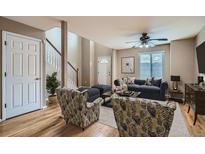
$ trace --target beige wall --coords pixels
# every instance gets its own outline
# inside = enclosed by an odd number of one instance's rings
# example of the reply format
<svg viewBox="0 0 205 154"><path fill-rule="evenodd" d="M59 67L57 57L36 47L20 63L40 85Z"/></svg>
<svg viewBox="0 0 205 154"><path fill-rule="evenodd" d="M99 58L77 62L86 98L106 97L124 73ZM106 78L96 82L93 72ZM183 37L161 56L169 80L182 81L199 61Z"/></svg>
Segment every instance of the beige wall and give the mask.
<svg viewBox="0 0 205 154"><path fill-rule="evenodd" d="M195 54L195 39L193 38L191 39L186 39L182 40L172 41L170 47L170 74L173 75L180 75L181 81L179 85L179 87L183 92L184 90L184 83L191 83L195 82L195 58L194 60Z"/></svg>
<svg viewBox="0 0 205 154"><path fill-rule="evenodd" d="M117 79L117 66L118 68L117 63L117 51L115 50L113 50L112 57L112 86L114 89L114 80Z"/></svg>
<svg viewBox="0 0 205 154"><path fill-rule="evenodd" d="M104 56L112 56L112 49L106 47L94 42L84 38L82 40L82 85L85 86L91 86L97 84L97 57Z"/></svg>
<svg viewBox="0 0 205 154"><path fill-rule="evenodd" d="M170 52L169 54L170 49L170 45L161 45L151 48L144 50L146 49L132 49L134 48L128 49L118 50L117 53L117 71L117 78L120 79L124 77L130 76L128 77L134 77L139 78L139 53L143 52L158 51L164 51L165 55L164 64L164 80L169 81L170 77ZM121 58L124 57L131 57L135 57L135 72L132 74L125 74L121 73Z"/></svg>
<svg viewBox="0 0 205 154"><path fill-rule="evenodd" d="M82 65L81 63L82 67L81 65L82 71L82 85L85 86L90 86L90 40L83 38L82 39Z"/></svg>
<svg viewBox="0 0 205 154"><path fill-rule="evenodd" d="M2 45L2 31L7 31L24 35L32 37L43 40L45 40L45 35L44 31L28 26L17 22L15 22L11 20L1 17L0 18L0 42ZM1 106L2 100L2 89L0 88L0 96L1 100L0 107L0 117L1 119L1 114L2 108L1 110L2 104ZM0 46L0 57L2 60L2 46ZM45 50L44 51L44 46L43 44L42 51L43 57L41 58L44 58ZM1 88L2 86L2 79L0 75L0 86ZM0 62L0 72L2 72L2 65ZM45 75L44 77L44 85L45 83ZM45 72L45 70L42 71ZM44 61L45 63L45 60ZM44 65L45 67L45 64Z"/></svg>
<svg viewBox="0 0 205 154"><path fill-rule="evenodd" d="M81 85L82 77L81 78L82 71L81 66L82 66L81 62L82 64L82 37L81 37L74 33L70 33L69 31L68 36L68 60L75 68L79 68L79 85ZM74 71L73 73L75 73Z"/></svg>
<svg viewBox="0 0 205 154"><path fill-rule="evenodd" d="M95 69L94 71L95 66L95 62L94 64L95 60L94 58L96 57L94 57L95 53L95 42L91 41L90 42L90 84L91 86L95 84L95 78L94 73Z"/></svg>

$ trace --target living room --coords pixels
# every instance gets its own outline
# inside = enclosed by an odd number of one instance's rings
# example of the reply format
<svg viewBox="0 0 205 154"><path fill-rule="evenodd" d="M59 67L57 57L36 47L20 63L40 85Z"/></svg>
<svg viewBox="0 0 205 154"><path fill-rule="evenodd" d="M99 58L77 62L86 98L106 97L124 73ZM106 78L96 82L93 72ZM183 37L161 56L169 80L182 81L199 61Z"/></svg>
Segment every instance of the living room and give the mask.
<svg viewBox="0 0 205 154"><path fill-rule="evenodd" d="M63 115L68 112L63 106L70 104L62 98L62 94L58 93L58 101L55 95L56 88L61 84L63 80L62 76L66 75L66 80L63 87L69 88L72 94L76 89L84 95L85 89L88 93L87 100L88 106L92 107L96 102L100 104L89 116L93 117L82 126L76 127L77 132L71 136L77 136L91 133L87 136L94 136L97 134L92 134L94 127L108 129L110 130L97 135L104 136L118 136L122 128L116 120L116 114L113 110L113 93L128 98L134 98L143 102L144 99L153 103L161 103L174 102L174 108L172 112L171 123L166 124L170 126L162 136L188 137L189 136L204 136L204 117L200 115L194 115L195 111L193 108L189 113L186 113L190 107L186 99L185 84L194 83L198 83L198 76L202 78L203 74L198 73L197 51L197 47L204 42L205 38L203 37L205 32L204 17L68 17L58 17L59 20L69 20L70 28L65 39L67 39L68 47L66 63L66 73L63 75L62 42L62 28L56 27L56 17L33 17L33 22L27 17L1 17L2 26L2 30L18 33L25 35L30 35L34 30L39 32L42 36L34 35L33 36L45 39L45 63L41 66L46 66L45 71L42 76L49 75L46 80L47 92L42 98L48 98L47 102L42 101L41 108L44 109L32 114L44 114L52 111L57 113L50 117L50 121L59 120L56 124L65 123L60 127L66 127L65 122L70 124L79 125L79 121L68 122L71 115ZM2 136L23 136L26 134L29 136L43 135L60 136L69 136L74 132L66 131L66 133L54 134L51 128L46 133L30 131L35 125L33 124L22 131L23 124L15 129L7 132L1 131ZM28 112L22 112L23 108L19 113L14 114L14 110L2 107L3 118L8 124L6 128L12 126L14 121L22 119L24 121L24 116L14 117ZM125 29L131 29L138 26L132 32L125 30L123 39L119 37L118 29L120 29L118 22L124 21L129 21L130 25L124 24ZM140 20L153 22L154 28L157 27L159 32L153 32L152 27L147 32L149 25L145 23L138 24ZM18 30L12 30L11 24L17 27L27 29L27 34ZM127 134L120 134L120 136L141 136L140 132ZM38 20L44 21L36 27L42 30L32 28ZM148 134L144 133L143 136L161 136L155 133ZM4 32L10 37L18 37L19 35ZM71 106L66 108L72 112L72 105L75 101L71 98ZM164 25L160 27L168 27L167 31L163 32L158 25ZM61 110L64 118L60 120L57 118ZM42 128L49 126L46 122L45 125L37 125L36 127ZM92 31L96 27L100 28L102 31ZM193 25L184 29L183 24ZM46 28L48 21L53 23ZM107 24L101 27L100 21ZM75 119L80 115L76 114L72 117ZM42 117L32 119L40 121ZM172 25L167 24L167 21L172 21ZM13 119L7 121L6 116ZM82 24L84 24L84 28L80 28ZM56 83L53 89L52 84ZM89 21L85 25L84 21ZM45 31L45 36L43 36L43 31ZM56 106L60 102L60 107ZM28 119L30 114L26 114ZM50 123L52 128L54 123ZM81 132L79 128L85 130ZM21 98L15 96L18 100ZM37 110L35 108L29 111ZM102 35L108 33L110 35Z"/></svg>
<svg viewBox="0 0 205 154"><path fill-rule="evenodd" d="M0 82L0 144L2 153L52 153L103 153L164 153L202 153L205 133L205 60L205 27L204 4L202 0L185 2L181 1L165 1L159 0L137 1L131 0L115 1L109 0L99 1L89 0L85 1L77 0L73 2L64 0L48 2L44 1L29 1L24 0L16 1L9 0L1 2L0 31L0 56L1 60L0 69L1 73Z"/></svg>

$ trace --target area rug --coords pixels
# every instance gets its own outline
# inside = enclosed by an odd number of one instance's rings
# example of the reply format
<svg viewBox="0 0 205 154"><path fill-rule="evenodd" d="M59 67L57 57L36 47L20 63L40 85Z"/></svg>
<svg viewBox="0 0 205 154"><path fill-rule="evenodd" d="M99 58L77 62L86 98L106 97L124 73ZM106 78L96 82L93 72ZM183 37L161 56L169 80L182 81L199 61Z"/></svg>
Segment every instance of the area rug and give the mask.
<svg viewBox="0 0 205 154"><path fill-rule="evenodd" d="M182 114L178 102L177 105L177 110L176 108L173 122L169 135L169 137L189 137L191 136L186 126L183 115ZM115 121L114 114L112 108L107 107L103 106L101 106L100 111L100 115L99 122L106 125L116 128L117 128L116 122Z"/></svg>

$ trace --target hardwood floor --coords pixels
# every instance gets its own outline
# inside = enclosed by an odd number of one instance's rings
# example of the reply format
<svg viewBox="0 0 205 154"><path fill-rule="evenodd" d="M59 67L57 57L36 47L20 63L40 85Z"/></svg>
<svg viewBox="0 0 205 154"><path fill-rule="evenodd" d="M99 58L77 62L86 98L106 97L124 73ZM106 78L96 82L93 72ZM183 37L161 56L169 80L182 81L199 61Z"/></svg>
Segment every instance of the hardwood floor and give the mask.
<svg viewBox="0 0 205 154"><path fill-rule="evenodd" d="M43 110L40 110L36 111L17 117L8 120L0 123L0 136L8 136L29 137L36 137L40 136L45 137L50 137L54 136L58 137L62 136L67 137L77 136L75 137L102 137L106 136L111 137L118 136L118 131L117 129L103 124L99 122L97 122L92 125L83 131L79 128L75 126L71 125L65 125L65 124L64 120L60 117L60 108L55 104Z"/></svg>
<svg viewBox="0 0 205 154"><path fill-rule="evenodd" d="M198 116L197 120L195 125L193 125L194 114L192 110L191 109L189 113L187 113L188 109L188 106L186 105L180 104L180 107L184 117L186 125L191 135L194 136L198 137L205 136L205 116L199 115Z"/></svg>
<svg viewBox="0 0 205 154"><path fill-rule="evenodd" d="M103 124L99 122L97 122L92 125L83 131L79 128L75 126L71 125L65 125L65 124L64 120L60 117L60 109L57 104L54 104L43 110L40 110L16 117L0 123L0 136L7 136L30 137L39 137L37 136L46 137L53 137L51 136L60 137L114 137L119 136L118 131L117 129ZM195 126L193 126L193 112L187 113L187 109L188 107L186 105L180 104L180 107L184 117L185 121L186 124L189 131L192 136L205 136L205 116L198 116L198 119Z"/></svg>

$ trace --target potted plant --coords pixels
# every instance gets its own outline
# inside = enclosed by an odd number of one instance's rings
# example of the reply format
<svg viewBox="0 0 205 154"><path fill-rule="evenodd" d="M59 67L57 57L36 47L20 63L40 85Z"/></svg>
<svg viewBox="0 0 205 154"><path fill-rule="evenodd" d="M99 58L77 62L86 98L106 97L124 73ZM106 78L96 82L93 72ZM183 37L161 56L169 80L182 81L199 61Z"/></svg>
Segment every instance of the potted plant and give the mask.
<svg viewBox="0 0 205 154"><path fill-rule="evenodd" d="M60 85L60 81L58 81L57 76L57 72L53 72L51 75L47 75L46 80L46 88L48 93L50 94L48 98L49 103L53 103L57 102L57 97L55 93L56 88Z"/></svg>

